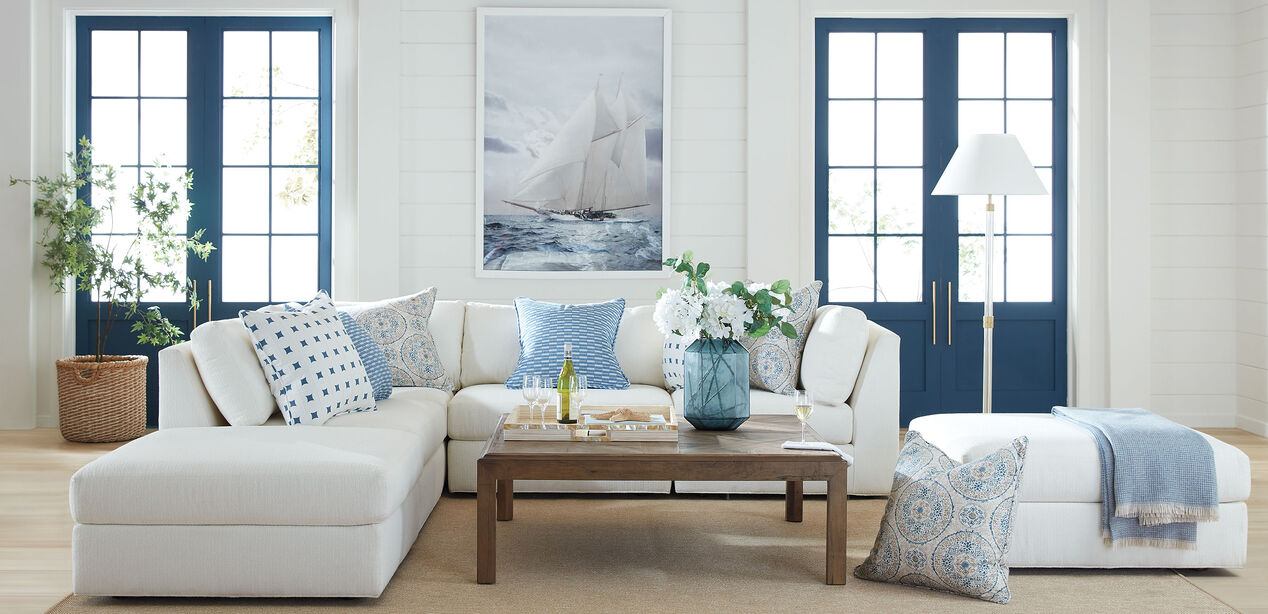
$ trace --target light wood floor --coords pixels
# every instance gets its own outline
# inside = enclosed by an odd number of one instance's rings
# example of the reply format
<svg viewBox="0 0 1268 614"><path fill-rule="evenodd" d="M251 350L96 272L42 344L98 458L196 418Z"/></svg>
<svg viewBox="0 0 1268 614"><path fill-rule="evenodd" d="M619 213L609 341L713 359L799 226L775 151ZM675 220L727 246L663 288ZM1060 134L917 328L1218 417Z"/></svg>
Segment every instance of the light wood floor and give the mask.
<svg viewBox="0 0 1268 614"><path fill-rule="evenodd" d="M68 479L76 469L121 444L74 444L63 441L56 428L19 431L0 431L0 612L42 612L70 592L70 537L72 525L68 505ZM1252 494L1249 504L1250 531L1247 568L1239 570L1213 570L1185 574L1194 584L1245 613L1268 614L1268 440L1237 429L1203 429L1208 433L1240 448L1250 456L1252 469Z"/></svg>

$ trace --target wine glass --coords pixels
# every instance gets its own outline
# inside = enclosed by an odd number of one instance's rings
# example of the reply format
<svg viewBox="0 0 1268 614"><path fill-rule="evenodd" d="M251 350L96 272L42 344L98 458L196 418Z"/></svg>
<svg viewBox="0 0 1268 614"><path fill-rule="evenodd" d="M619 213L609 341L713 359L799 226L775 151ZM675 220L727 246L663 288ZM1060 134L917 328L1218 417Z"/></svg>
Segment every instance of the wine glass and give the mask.
<svg viewBox="0 0 1268 614"><path fill-rule="evenodd" d="M581 417L581 407L588 395L588 379L586 374L578 374L574 380L576 387L571 393L576 400L577 414L579 420Z"/></svg>
<svg viewBox="0 0 1268 614"><path fill-rule="evenodd" d="M525 375L523 377L522 394L523 398L528 402L530 411L529 418L531 420L538 406L541 383L541 376Z"/></svg>
<svg viewBox="0 0 1268 614"><path fill-rule="evenodd" d="M547 410L550 406L550 402L556 393L556 387L554 378L548 377L540 377L541 384L538 391L538 400L542 406L543 420L545 420L545 415ZM556 414L552 420L557 421L559 417L558 410L558 404L556 401Z"/></svg>
<svg viewBox="0 0 1268 614"><path fill-rule="evenodd" d="M813 394L807 390L795 390L793 394L793 399L794 411L801 424L801 442L806 442L806 424L808 419L813 411Z"/></svg>

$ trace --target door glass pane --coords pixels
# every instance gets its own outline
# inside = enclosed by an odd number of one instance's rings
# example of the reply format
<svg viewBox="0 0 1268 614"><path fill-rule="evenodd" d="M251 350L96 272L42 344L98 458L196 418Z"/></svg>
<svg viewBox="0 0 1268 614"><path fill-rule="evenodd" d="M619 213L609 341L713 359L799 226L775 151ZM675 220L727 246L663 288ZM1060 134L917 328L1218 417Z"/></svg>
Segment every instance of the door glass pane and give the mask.
<svg viewBox="0 0 1268 614"><path fill-rule="evenodd" d="M922 262L922 239L918 237L877 237L876 301L880 302L917 302L922 300L923 277Z"/></svg>
<svg viewBox="0 0 1268 614"><path fill-rule="evenodd" d="M1012 98L1048 98L1052 96L1052 33L1009 33L1007 37L1007 97Z"/></svg>
<svg viewBox="0 0 1268 614"><path fill-rule="evenodd" d="M1016 196L1009 196L1007 200L1007 233L1047 234L1052 232L1052 168L1037 168L1037 173L1047 189L1048 195Z"/></svg>
<svg viewBox="0 0 1268 614"><path fill-rule="evenodd" d="M163 96L182 97L186 96L187 66L187 33L183 31L142 31L141 36L141 84L140 95L145 96Z"/></svg>
<svg viewBox="0 0 1268 614"><path fill-rule="evenodd" d="M1047 166L1051 164L1052 154L1052 101L1028 101L1008 100L1007 105L1007 132L1017 136L1031 163L1038 166Z"/></svg>
<svg viewBox="0 0 1268 614"><path fill-rule="evenodd" d="M223 116L223 160L225 165L267 165L269 161L269 102L261 100L225 100Z"/></svg>
<svg viewBox="0 0 1268 614"><path fill-rule="evenodd" d="M874 298L873 282L874 278L874 239L870 237L828 237L829 259L829 302L872 302Z"/></svg>
<svg viewBox="0 0 1268 614"><path fill-rule="evenodd" d="M877 165L892 166L918 166L922 164L923 154L923 101L877 101L876 160Z"/></svg>
<svg viewBox="0 0 1268 614"><path fill-rule="evenodd" d="M265 236L237 236L227 235L222 237L220 246L222 267L221 299L228 302L267 302L269 298L269 238Z"/></svg>
<svg viewBox="0 0 1268 614"><path fill-rule="evenodd" d="M829 98L873 98L875 90L874 84L875 70L875 33L833 33L829 35L828 47L830 72L828 80Z"/></svg>
<svg viewBox="0 0 1268 614"><path fill-rule="evenodd" d="M140 178L148 184L152 179L158 191L157 198L167 201L178 199L183 213L176 215L172 222L173 231L179 234L184 234L187 230L189 210L189 195L183 184L183 176L187 169L182 167L141 168Z"/></svg>
<svg viewBox="0 0 1268 614"><path fill-rule="evenodd" d="M186 258L184 252L159 254L151 250L145 250L139 255L147 271L162 276L157 278L158 284L150 284L142 283L143 299L148 302L182 302L184 298L184 291L173 291L166 282L173 278L182 282L186 277Z"/></svg>
<svg viewBox="0 0 1268 614"><path fill-rule="evenodd" d="M134 99L94 99L91 103L93 158L94 164L133 165L138 164L138 101Z"/></svg>
<svg viewBox="0 0 1268 614"><path fill-rule="evenodd" d="M93 206L102 212L102 219L93 232L98 234L121 233L135 233L137 229L137 216L129 198L137 183L138 170L134 168L122 168L117 170L115 178L115 191L109 192L93 186L90 197Z"/></svg>
<svg viewBox="0 0 1268 614"><path fill-rule="evenodd" d="M272 92L274 96L303 97L315 97L319 95L319 68L318 33L311 31L283 31L272 33L273 41L272 50L273 72Z"/></svg>
<svg viewBox="0 0 1268 614"><path fill-rule="evenodd" d="M877 169L878 188L876 193L878 224L877 231L884 234L920 234L923 229L923 170L918 169Z"/></svg>
<svg viewBox="0 0 1268 614"><path fill-rule="evenodd" d="M829 233L852 234L870 234L874 232L873 208L873 169L830 169L828 182L829 186L829 210L828 215Z"/></svg>
<svg viewBox="0 0 1268 614"><path fill-rule="evenodd" d="M224 47L223 58L223 87L225 96L251 96L260 97L269 95L269 32L225 32L223 38Z"/></svg>
<svg viewBox="0 0 1268 614"><path fill-rule="evenodd" d="M138 96L138 31L128 31L94 30L91 35L92 41L91 75L93 96Z"/></svg>
<svg viewBox="0 0 1268 614"><path fill-rule="evenodd" d="M318 170L314 168L273 168L272 233L316 233L318 229Z"/></svg>
<svg viewBox="0 0 1268 614"><path fill-rule="evenodd" d="M959 238L958 271L959 284L958 293L958 300L964 302L983 302L985 294L984 286L985 278L984 238L980 236ZM996 237L994 244L995 248L994 271L994 302L1002 302L1004 298L1004 242L1002 237Z"/></svg>
<svg viewBox="0 0 1268 614"><path fill-rule="evenodd" d="M1004 93L1004 35L1000 33L961 33L958 40L959 66L959 98L1002 98Z"/></svg>
<svg viewBox="0 0 1268 614"><path fill-rule="evenodd" d="M1011 302L1030 301L1048 302L1052 300L1052 239L1048 236L1007 236L1007 300Z"/></svg>
<svg viewBox="0 0 1268 614"><path fill-rule="evenodd" d="M309 236L294 237L290 236L273 236L271 301L305 300L311 298L317 290L317 272L318 244L317 237Z"/></svg>
<svg viewBox="0 0 1268 614"><path fill-rule="evenodd" d="M920 98L923 94L923 33L877 33L876 96L882 98Z"/></svg>
<svg viewBox="0 0 1268 614"><path fill-rule="evenodd" d="M829 166L872 166L874 159L874 138L875 118L873 101L830 101L828 123L829 131Z"/></svg>
<svg viewBox="0 0 1268 614"><path fill-rule="evenodd" d="M977 134L1000 134L1004 132L1004 106L1003 101L959 101L959 141L963 142L967 136Z"/></svg>
<svg viewBox="0 0 1268 614"><path fill-rule="evenodd" d="M144 164L186 165L187 139L186 103L185 99L141 99L140 161Z"/></svg>
<svg viewBox="0 0 1268 614"><path fill-rule="evenodd" d="M272 163L288 165L297 164L318 164L318 101L273 100L272 157Z"/></svg>
<svg viewBox="0 0 1268 614"><path fill-rule="evenodd" d="M264 168L225 168L222 172L222 215L223 233L269 233L269 170Z"/></svg>

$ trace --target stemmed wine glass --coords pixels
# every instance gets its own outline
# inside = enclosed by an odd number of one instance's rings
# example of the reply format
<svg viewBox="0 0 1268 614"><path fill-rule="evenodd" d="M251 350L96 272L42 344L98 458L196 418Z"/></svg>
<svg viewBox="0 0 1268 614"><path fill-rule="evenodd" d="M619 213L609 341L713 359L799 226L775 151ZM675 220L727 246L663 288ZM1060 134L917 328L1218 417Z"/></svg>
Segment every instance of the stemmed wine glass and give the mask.
<svg viewBox="0 0 1268 614"><path fill-rule="evenodd" d="M588 379L586 374L579 374L575 379L576 385L576 389L570 393L577 399L576 405L577 409L577 416L580 421L581 415L581 407L588 395Z"/></svg>
<svg viewBox="0 0 1268 614"><path fill-rule="evenodd" d="M796 390L793 394L794 411L801 424L801 442L806 442L806 424L808 419L813 411L813 394L807 390Z"/></svg>
<svg viewBox="0 0 1268 614"><path fill-rule="evenodd" d="M530 413L528 418L531 420L538 407L541 395L542 379L540 376L527 375L523 376L522 395L529 404Z"/></svg>

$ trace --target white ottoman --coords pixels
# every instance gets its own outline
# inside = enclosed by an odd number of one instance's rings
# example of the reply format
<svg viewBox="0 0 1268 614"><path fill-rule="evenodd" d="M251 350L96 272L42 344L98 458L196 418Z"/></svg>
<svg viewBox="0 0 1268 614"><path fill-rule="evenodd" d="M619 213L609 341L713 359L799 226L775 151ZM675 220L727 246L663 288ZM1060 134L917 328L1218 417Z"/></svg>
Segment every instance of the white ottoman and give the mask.
<svg viewBox="0 0 1268 614"><path fill-rule="evenodd" d="M1100 568L1141 567L1176 568L1240 568L1245 565L1248 528L1246 501L1250 493L1250 466L1248 457L1237 448L1204 434L1214 451L1220 505L1218 522L1198 524L1196 551L1147 547L1110 547L1100 536L1101 500L1099 455L1093 439L1084 429L1046 414L941 414L912 419L908 430L919 431L923 437L959 463L977 459L1023 435L1030 439L1019 495L1020 500L1008 560L1010 567L1079 567Z"/></svg>

